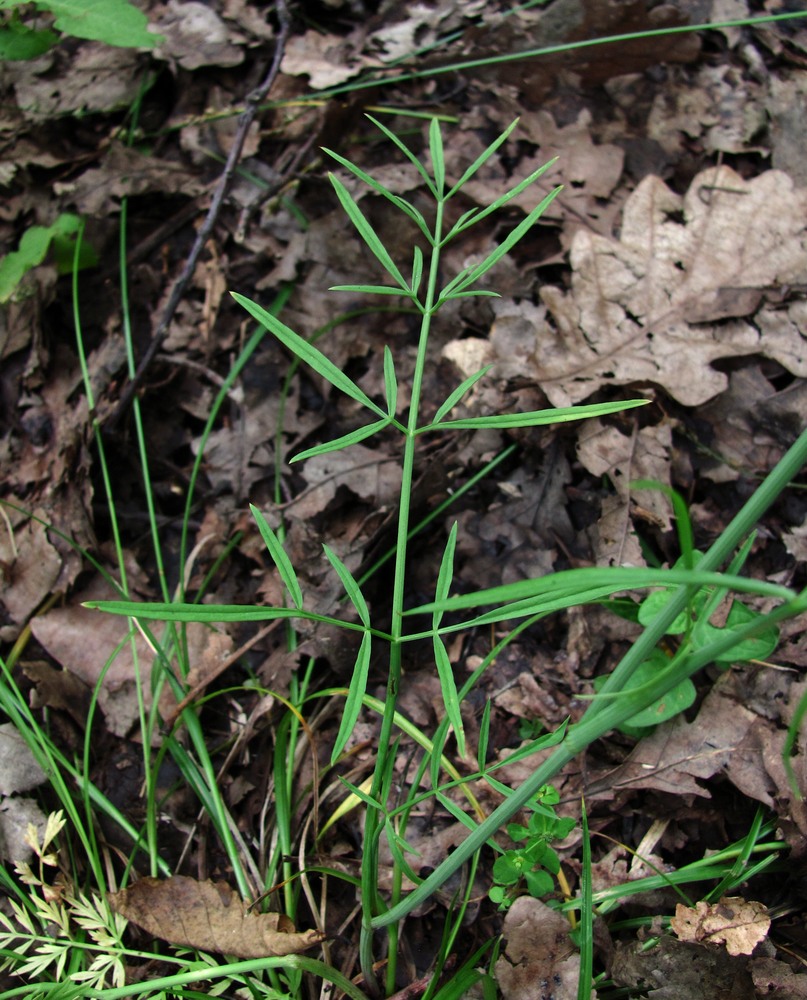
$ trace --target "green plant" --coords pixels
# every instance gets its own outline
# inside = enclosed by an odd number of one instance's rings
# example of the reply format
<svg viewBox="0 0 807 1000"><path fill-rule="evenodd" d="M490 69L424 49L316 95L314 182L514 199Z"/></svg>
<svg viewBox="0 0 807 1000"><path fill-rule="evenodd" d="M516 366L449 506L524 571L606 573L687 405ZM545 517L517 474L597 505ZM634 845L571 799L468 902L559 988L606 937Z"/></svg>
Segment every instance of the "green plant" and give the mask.
<svg viewBox="0 0 807 1000"><path fill-rule="evenodd" d="M69 274L73 269L76 253L76 238L82 224L79 217L71 213L61 213L50 226L33 226L28 228L21 238L18 249L0 259L0 304L6 303L13 297L25 275L43 262L50 251L59 274ZM88 244L82 244L79 262L80 267L89 267L97 263L97 257Z"/></svg>
<svg viewBox="0 0 807 1000"><path fill-rule="evenodd" d="M24 17L25 8L33 7L39 12L49 13L55 18L53 26L58 32L80 38L100 41L116 47L152 47L162 40L163 36L147 31L147 16L128 0L37 0L32 4L25 0L0 0L0 10L10 11L10 17L0 24L0 60L26 60L39 56L58 42L59 38L52 30L27 26Z"/></svg>
<svg viewBox="0 0 807 1000"><path fill-rule="evenodd" d="M557 790L548 784L528 806L532 810L527 826L517 823L508 824L507 833L511 840L522 846L506 850L494 862L492 874L494 884L489 891L489 898L502 910L507 909L525 886L531 896L541 898L552 892L554 885L552 875L557 876L560 870L560 859L550 843L565 838L575 826L575 821L572 817L558 818L552 807L560 801Z"/></svg>
<svg viewBox="0 0 807 1000"><path fill-rule="evenodd" d="M400 296L421 314L421 326L408 415L398 417L398 383L393 352L385 348L383 362L386 401L379 405L320 351L257 303L238 294L235 299L294 355L368 412L369 422L340 438L316 446L295 457L295 461L346 447L392 428L402 436L401 482L391 622L377 623L360 585L336 553L325 547L325 555L355 610L357 622L317 614L305 608L305 594L281 541L281 528L273 529L259 510L252 511L289 597L290 606L266 607L177 603L94 602L90 605L114 613L174 623L305 619L332 624L359 633L360 643L340 725L331 753L331 764L338 764L363 706L373 643L388 646L387 696L380 706L381 726L374 773L367 787L348 786L351 794L367 807L360 893L363 911L360 957L366 981L375 990L373 931L389 928L387 992L394 992L398 920L434 892L539 793L563 765L601 735L638 714L700 669L742 642L807 608L807 594L740 576L737 558L726 573L717 572L734 554L761 515L799 469L807 454L807 432L802 436L709 551L700 557L692 551L690 564L669 570L622 568L572 570L457 597L450 597L456 526L449 532L435 586L435 601L404 612L411 498L417 445L422 436L453 429L514 428L582 418L642 404L643 400L535 412L449 418L451 412L487 372L484 368L460 384L429 417L421 413L421 393L431 322L443 304L456 297L494 294L475 285L525 235L557 193L552 191L481 263L470 266L439 288L441 251L447 243L525 190L547 167L538 170L486 208L473 210L448 223L447 204L511 133L515 122L452 184L446 178L440 125L435 119L429 125L430 172L393 132L375 122L417 169L436 206L430 222L414 205L389 191L359 167L335 153L335 160L406 216L419 229L425 248L414 246L408 279L339 178L331 179L340 203L391 283L341 286L348 292ZM438 781L443 748L450 726L461 751L465 741L459 705L469 686L457 691L444 637L454 632L512 620L531 621L569 606L601 601L622 590L662 587L670 592L640 638L606 682L582 721L536 742L556 749L517 790L497 786L506 799L489 817L473 819L448 798ZM396 710L404 645L425 638L432 643L447 716L429 745L431 760L420 767L412 788L431 770L432 792L470 829L467 839L421 883L407 862L406 825L415 797L393 811L388 805L400 718ZM650 657L659 641L703 587L763 594L782 602L772 612L694 644L637 685L636 672ZM390 903L379 890L379 846L384 831L395 859ZM487 605L494 609L460 622L443 623L443 616ZM406 628L414 615L426 615L431 624L417 632ZM407 897L402 891L403 872L419 884ZM528 837L538 842L547 832L526 827ZM552 862L550 853L536 849L535 856Z"/></svg>
<svg viewBox="0 0 807 1000"><path fill-rule="evenodd" d="M673 666L675 661L684 661L696 651L722 638L736 637L723 652L715 654L714 661L722 670L734 663L765 659L773 653L779 642L779 627L761 621L763 616L737 599L728 597L728 587L706 586L695 591L687 605L666 628L665 635L680 637L675 648L657 647L637 669L632 678L639 688L660 672ZM625 734L638 737L689 708L697 696L691 678L687 677L657 700L618 727ZM673 566L674 570L691 570L703 554L693 548L693 533L688 507L680 494L658 482L641 480L632 485L637 489L654 489L665 493L672 500L681 555ZM602 604L622 617L648 627L674 596L671 588L663 587L651 591L640 602L628 597L607 601ZM752 533L742 545L729 567L729 573L739 574L750 552L755 537ZM760 629L744 639L736 633L758 621ZM607 674L594 679L595 692L602 690L607 680ZM711 620L722 609L723 624L716 624Z"/></svg>

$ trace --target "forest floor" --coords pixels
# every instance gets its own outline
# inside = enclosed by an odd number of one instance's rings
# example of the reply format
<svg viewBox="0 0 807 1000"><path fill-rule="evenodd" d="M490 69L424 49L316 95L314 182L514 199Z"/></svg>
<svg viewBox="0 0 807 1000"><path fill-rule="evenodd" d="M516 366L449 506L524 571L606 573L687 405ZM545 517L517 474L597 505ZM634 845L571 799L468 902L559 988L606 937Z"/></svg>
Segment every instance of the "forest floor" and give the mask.
<svg viewBox="0 0 807 1000"><path fill-rule="evenodd" d="M535 227L484 279L502 297L457 299L436 317L422 391L426 410L486 363L493 367L464 402L466 414L499 413L644 397L650 405L609 417L527 429L456 430L425 441L417 458L413 522L432 517L411 544L408 603L431 600L450 524L459 522L452 591L462 593L584 565L672 565L681 553L670 493L635 486L646 479L677 490L688 506L698 551L707 549L807 423L807 21L781 21L567 49L578 40L782 12L775 0L677 0L673 3L560 0L515 10L507 2L370 3L336 0L293 7L281 65L249 128L237 169L177 305L169 302L217 188L247 100L269 73L279 38L273 3L150 1L140 5L165 40L150 52L69 38L36 60L3 63L0 245L13 251L28 228L80 216L86 255L73 287L70 232L5 295L0 314L2 561L0 641L18 687L67 758L90 746L90 780L138 830L144 822L142 716L149 711L149 643L126 646L126 620L82 608L82 602L116 597L106 573L140 601L186 593L216 604L282 605L282 588L248 504L255 504L282 536L310 609L340 616L342 588L321 551L325 542L358 579L393 547L400 478L398 440L385 435L290 466L294 454L359 427L358 409L267 334L230 388L209 435L204 432L216 395L256 328L228 291L256 300L320 349L372 399L384 400L384 346L393 352L403 410L415 366L419 319L397 299L328 289L382 281L380 266L344 215L326 174L334 169L407 274L417 233L382 199L322 152L327 146L427 212L421 175L365 116L371 113L427 159L429 115L441 116L446 174L452 183L516 117L511 136L463 189L464 208L483 207L549 159L558 159L533 185L444 252L448 278L489 251L558 183L564 186ZM807 998L803 878L807 813L782 763L788 729L807 689L805 622L786 622L770 657L702 670L687 710L638 735L611 732L557 774L558 814L575 818L575 830L555 846L572 893L581 873L581 799L589 815L594 893L699 861L744 839L757 822L781 861L733 891L771 916L767 936L735 954L671 935L668 920L682 900L669 886L632 897L596 922L596 963L604 996ZM294 635L276 623L188 626L184 690L198 709L222 793L258 881L266 872L281 714L305 675L310 691L343 688L353 670L357 647L327 628L303 623ZM460 772L472 771L486 702L492 757L582 716L599 676L613 669L640 626L595 604L550 616L511 640L464 703L467 757L445 746ZM457 962L505 931L495 978L506 1000L550 995L534 985L555 978L555 1000L578 995L555 908L501 911L487 899L493 858L482 854ZM231 882L231 863L172 758L160 766L159 853L170 872ZM807 494L795 483L764 516L743 572L796 589L805 585ZM310 762L301 763L294 839L302 864L361 871L361 813L340 815L319 841L303 830L313 807ZM398 710L423 734L435 731L444 709L430 642L408 650ZM40 826L56 801L46 785L26 777L0 787L3 852L10 869L28 821ZM406 923L398 987L428 974L451 896L440 894ZM409 828L421 872L432 870L462 839L464 826L436 801ZM356 897L342 889L327 902L332 962L358 978ZM503 636L502 623L465 634L448 649L459 685ZM344 776L359 786L370 773L381 721L368 709L357 723ZM165 329L135 387L152 495L147 497L127 372L127 342L142 360L162 323ZM383 620L393 581L383 566L363 586L374 615ZM342 701L316 716L316 744L326 768ZM385 660L372 658L367 693L385 698ZM535 767L532 757L497 773L512 788ZM322 824L340 801L329 774L318 807ZM106 829L112 869L132 847ZM408 736L399 747L402 783L417 748ZM116 518L111 517L96 434L105 452ZM176 696L161 692L161 721L176 719ZM686 887L685 903L704 899L715 883ZM807 788L800 742L792 766ZM75 332L78 317L87 367L85 381ZM300 902L298 927L319 925ZM479 801L488 812L499 799L489 787ZM97 694L91 742L86 733L93 690ZM557 46L555 54L500 58Z"/></svg>

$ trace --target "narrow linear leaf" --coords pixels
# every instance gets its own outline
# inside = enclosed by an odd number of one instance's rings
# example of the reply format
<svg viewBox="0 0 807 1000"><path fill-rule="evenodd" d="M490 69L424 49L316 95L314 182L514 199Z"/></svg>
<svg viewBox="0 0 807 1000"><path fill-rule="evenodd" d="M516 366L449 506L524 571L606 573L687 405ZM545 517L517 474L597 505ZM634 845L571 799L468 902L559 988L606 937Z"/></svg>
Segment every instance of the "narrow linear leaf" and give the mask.
<svg viewBox="0 0 807 1000"><path fill-rule="evenodd" d="M335 764L342 753L356 725L362 705L362 699L365 693L368 679L371 648L371 639L370 634L366 632L363 637L354 667L341 724L336 739L331 757L331 763Z"/></svg>
<svg viewBox="0 0 807 1000"><path fill-rule="evenodd" d="M491 699L487 698L485 704L482 717L480 723L477 751L477 760L479 772L484 775L486 769L487 757L490 727L491 706L492 704Z"/></svg>
<svg viewBox="0 0 807 1000"><path fill-rule="evenodd" d="M470 290L450 293L442 298L440 302L444 302L456 299L471 297L480 297L501 298L501 294L491 290Z"/></svg>
<svg viewBox="0 0 807 1000"><path fill-rule="evenodd" d="M443 703L449 720L454 730L459 754L464 758L465 752L465 743L464 728L461 715L460 704L452 667L448 653L442 640L439 636L435 635L433 639L433 646L440 684Z"/></svg>
<svg viewBox="0 0 807 1000"><path fill-rule="evenodd" d="M609 589L613 592L651 587L684 587L722 586L741 592L755 593L787 601L796 599L796 592L788 588L762 580L709 571L636 567L608 566L563 570L538 578L527 579L439 601L439 611L450 611L466 609L488 604L497 606L506 601L526 601L534 597L571 592L576 588L580 591L601 587ZM438 609L437 601L404 612L405 615L432 613Z"/></svg>
<svg viewBox="0 0 807 1000"><path fill-rule="evenodd" d="M395 371L394 360L392 353L386 344L384 347L384 371L385 389L389 418L394 418L397 406L398 385Z"/></svg>
<svg viewBox="0 0 807 1000"><path fill-rule="evenodd" d="M423 254L419 247L415 244L413 254L413 264L411 290L413 296L416 296L422 279L424 261Z"/></svg>
<svg viewBox="0 0 807 1000"><path fill-rule="evenodd" d="M412 219L432 243L432 235L423 216L410 202L398 195L394 194L363 170L339 154L323 146L323 151L368 185L373 190L387 199Z"/></svg>
<svg viewBox="0 0 807 1000"><path fill-rule="evenodd" d="M254 505L250 503L250 509L264 541L296 608L300 609L303 605L303 599L301 589L295 572L290 560L277 535L269 525L261 511Z"/></svg>
<svg viewBox="0 0 807 1000"><path fill-rule="evenodd" d="M517 117L477 158L466 170L463 174L460 179L448 193L445 200L447 200L457 193L478 170L496 151L506 140L517 126L520 119Z"/></svg>
<svg viewBox="0 0 807 1000"><path fill-rule="evenodd" d="M294 608L282 607L259 607L251 605L218 605L121 601L89 601L83 603L83 607L108 613L132 617L136 619L166 621L217 623L233 621L243 622L264 621L279 619L303 619L333 624L352 630L364 630L358 625Z"/></svg>
<svg viewBox="0 0 807 1000"><path fill-rule="evenodd" d="M343 436L305 450L290 459L290 464L306 460L317 455L327 454L344 449L365 440L391 424L391 420L388 416L380 420L353 431Z"/></svg>
<svg viewBox="0 0 807 1000"><path fill-rule="evenodd" d="M441 561L436 588L436 602L444 601L448 596L453 578L453 566L458 527L456 520L452 525ZM433 624L436 629L439 624L443 613L439 609L434 611Z"/></svg>
<svg viewBox="0 0 807 1000"><path fill-rule="evenodd" d="M340 391L359 402L379 416L385 416L382 410L359 387L319 350L285 325L255 302L239 293L231 292L233 299L240 305L293 353Z"/></svg>
<svg viewBox="0 0 807 1000"><path fill-rule="evenodd" d="M489 428L508 429L574 421L612 413L646 405L651 401L643 399L636 399L562 408L456 419L441 422L438 427L437 417L431 424L418 429L417 433L423 433L436 429L476 429Z"/></svg>
<svg viewBox="0 0 807 1000"><path fill-rule="evenodd" d="M370 624L369 610L363 595L357 582L347 567L329 546L323 543L323 548L328 559L342 582L347 594L357 611L364 626L369 628Z"/></svg>
<svg viewBox="0 0 807 1000"><path fill-rule="evenodd" d="M339 200L345 212L353 223L365 243L384 268L395 280L401 288L408 292L408 285L377 234L345 186L335 175L329 174L330 179Z"/></svg>
<svg viewBox="0 0 807 1000"><path fill-rule="evenodd" d="M467 220L462 216L457 222L444 239L444 243L474 225L491 214L495 212L519 195L530 186L557 162L558 157L554 157L535 170L521 181L514 187L506 192L487 206L478 210L472 219Z"/></svg>
<svg viewBox="0 0 807 1000"><path fill-rule="evenodd" d="M330 291L338 291L369 294L374 294L396 296L404 296L411 297L409 290L393 286L377 285L337 285L328 287Z"/></svg>
<svg viewBox="0 0 807 1000"><path fill-rule="evenodd" d="M539 219L546 209L562 190L562 186L558 186L543 198L541 202L522 221L486 259L476 266L459 282L452 282L441 292L440 299L444 299L447 293L462 291L475 282L487 272L519 242Z"/></svg>
<svg viewBox="0 0 807 1000"><path fill-rule="evenodd" d="M423 430L434 428L443 418L484 375L493 368L493 364L489 364L467 378L452 392L438 409L431 424Z"/></svg>
<svg viewBox="0 0 807 1000"><path fill-rule="evenodd" d="M437 118L432 118L429 127L429 144L436 189L438 193L438 197L442 198L445 186L445 166L444 153L440 123Z"/></svg>
<svg viewBox="0 0 807 1000"><path fill-rule="evenodd" d="M431 194L437 199L438 194L433 181L423 164L419 161L417 157L396 134L389 129L382 123L370 115L365 116L382 132L388 137L393 143L413 164L419 172Z"/></svg>

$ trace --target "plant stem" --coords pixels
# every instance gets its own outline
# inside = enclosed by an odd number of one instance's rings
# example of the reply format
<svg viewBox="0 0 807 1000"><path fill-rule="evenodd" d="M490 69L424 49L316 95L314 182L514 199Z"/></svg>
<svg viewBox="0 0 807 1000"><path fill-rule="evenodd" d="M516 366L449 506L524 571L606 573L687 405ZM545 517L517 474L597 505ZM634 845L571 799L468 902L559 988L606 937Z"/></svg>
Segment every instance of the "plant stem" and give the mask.
<svg viewBox="0 0 807 1000"><path fill-rule="evenodd" d="M403 615L406 584L406 565L408 546L419 409L431 322L437 307L437 290L443 222L444 202L441 195L437 201L430 266L411 392L410 404L403 451L390 632L391 636L388 678L375 767L370 795L381 803L382 810L369 809L366 817L365 836L365 854L362 869L363 918L361 956L362 970L369 988L375 993L378 989L372 967L371 922L380 910L377 880L379 839L383 825L383 810L386 804L380 798L386 772L395 763L391 756L393 726L399 691L402 666ZM394 992L397 943L397 930L388 932L387 988Z"/></svg>

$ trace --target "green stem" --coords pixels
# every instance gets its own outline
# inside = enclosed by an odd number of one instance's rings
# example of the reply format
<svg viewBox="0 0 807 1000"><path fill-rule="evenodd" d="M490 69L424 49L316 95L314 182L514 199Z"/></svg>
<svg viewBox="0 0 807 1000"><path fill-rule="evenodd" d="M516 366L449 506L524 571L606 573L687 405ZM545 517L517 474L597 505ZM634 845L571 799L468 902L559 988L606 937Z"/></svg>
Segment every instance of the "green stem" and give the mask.
<svg viewBox="0 0 807 1000"><path fill-rule="evenodd" d="M443 198L438 198L433 235L433 246L413 379L403 454L390 631L391 637L388 679L378 747L378 752L370 795L380 801L386 771L393 762L391 758L392 736L402 669L403 616L406 582L406 563L410 530L411 500L413 485L419 410L431 322L436 307L444 206ZM372 808L366 815L365 840L365 854L362 869L362 897L364 910L360 954L363 972L368 985L374 993L378 990L372 967L371 939L373 918L381 908L377 884L379 838L383 827L383 813ZM390 930L387 981L394 982L398 933Z"/></svg>

